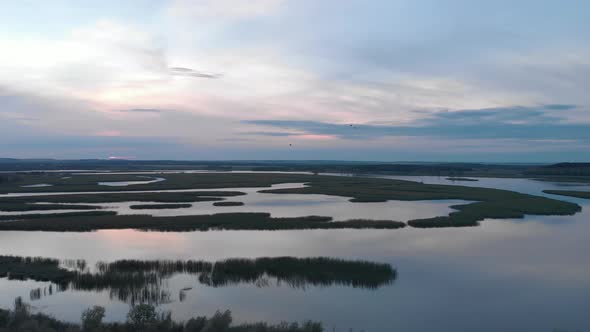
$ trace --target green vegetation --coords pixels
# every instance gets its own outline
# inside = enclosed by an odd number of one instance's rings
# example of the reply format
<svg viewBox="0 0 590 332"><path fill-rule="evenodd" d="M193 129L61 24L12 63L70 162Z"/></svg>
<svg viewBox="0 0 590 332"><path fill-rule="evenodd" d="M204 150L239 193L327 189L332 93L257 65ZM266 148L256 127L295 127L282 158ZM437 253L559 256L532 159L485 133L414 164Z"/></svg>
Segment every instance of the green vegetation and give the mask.
<svg viewBox="0 0 590 332"><path fill-rule="evenodd" d="M0 171L52 170L83 169L101 171L113 170L118 171L156 171L164 169L169 170L191 170L230 171L234 170L249 171L285 171L321 173L357 174L433 175L431 176L500 177L524 178L531 177L553 177L558 178L574 176L584 178L586 182L590 181L590 163L561 163L550 165L518 164L462 163L418 163L361 162L345 161L163 161L146 161L136 160L132 161L96 160L24 160L0 158ZM25 173L29 175L38 175L37 181L23 184L44 183L43 176L57 174L64 178L70 176L67 171L59 173L46 173L42 171ZM131 181L146 180L130 175L104 174L110 176L107 181ZM15 174L0 174L0 183L24 181L17 178L24 173ZM146 174L152 176L160 176L160 174Z"/></svg>
<svg viewBox="0 0 590 332"><path fill-rule="evenodd" d="M581 183L586 184L590 183L590 176L548 176L544 177L536 177L531 179L537 181L552 182L573 183Z"/></svg>
<svg viewBox="0 0 590 332"><path fill-rule="evenodd" d="M109 263L100 261L96 266L98 273L92 274L83 269L66 269L59 260L47 258L33 257L0 256L0 277L12 280L25 280L46 281L65 286L70 283L75 289L92 290L107 285L114 286L121 283L132 283L134 274L145 273L154 273L160 277L169 277L175 273L201 274L199 280L207 285L216 287L239 283L254 283L262 278L275 278L278 283L286 283L295 287L299 285L329 286L338 285L367 288L375 288L392 283L396 278L397 272L388 264L365 261L348 261L339 259L322 257L307 258L285 257L266 257L254 259L235 258L214 262L190 260L184 261L160 260L147 261L137 260L121 260Z"/></svg>
<svg viewBox="0 0 590 332"><path fill-rule="evenodd" d="M97 268L102 274L118 273L157 272L163 275L169 275L173 273L200 273L199 281L207 285L217 287L240 283L249 283L261 285L260 281L269 278L275 278L279 284L285 283L293 287L304 287L308 285L319 286L327 286L340 285L374 289L391 283L397 278L397 272L388 264L377 263L365 261L349 261L338 259L321 257L311 258L277 257L253 259L229 259L212 263L203 261L153 261L123 260L110 263L98 263Z"/></svg>
<svg viewBox="0 0 590 332"><path fill-rule="evenodd" d="M35 204L22 202L6 203L0 202L0 211L7 212L13 212L36 211L63 210L96 210L102 208L99 206L88 205L68 204Z"/></svg>
<svg viewBox="0 0 590 332"><path fill-rule="evenodd" d="M27 186L45 183L60 187L66 185L94 185L98 186L98 182L109 182L132 181L142 181L151 180L139 175L120 175L104 173L99 176L101 177L87 176L79 176L61 173L29 172L25 173L20 173L0 175L0 184L15 187L20 187L24 190L36 188L25 187Z"/></svg>
<svg viewBox="0 0 590 332"><path fill-rule="evenodd" d="M455 206L459 210L447 216L409 221L413 227L447 227L474 226L486 218L522 218L525 214L540 215L572 215L582 209L578 204L504 190L450 185L431 185L408 181L373 178L328 176L296 174L197 173L193 174L164 174L167 180L133 187L141 190L246 187L265 187L281 183L307 183L305 187L298 188L265 190L261 192L279 194L319 194L348 197L354 202L384 202L390 200L433 200L450 199L474 201L468 204ZM403 228L403 222L376 222L372 223L355 221L337 222L320 221L303 218L271 218L263 214L223 214L209 216L194 216L175 219L121 216L105 216L101 218L87 218L83 220L73 220L69 218L57 218L48 225L30 221L0 225L0 229L79 231L109 228L135 228L149 230L169 230L248 229L253 230L339 228ZM121 193L47 196L2 198L1 202L37 202L41 201L78 203L119 200L144 200L149 196L159 201L171 202L183 202L178 195L194 195L186 198L184 202L202 198L221 200L219 193L205 192L177 193ZM100 175L86 175L94 179L78 180L73 184L63 183L59 189L71 191L98 189L86 183L96 182ZM30 188L39 191L58 190L53 187ZM243 193L222 191L227 196L238 195ZM121 187L109 187L114 192ZM64 197L67 201L56 201Z"/></svg>
<svg viewBox="0 0 590 332"><path fill-rule="evenodd" d="M590 191L578 191L558 190L543 190L544 193L557 195L568 196L578 198L590 199Z"/></svg>
<svg viewBox="0 0 590 332"><path fill-rule="evenodd" d="M244 204L243 202L231 201L221 201L219 202L214 202L213 205L216 206L223 206L227 207L236 206L243 206Z"/></svg>
<svg viewBox="0 0 590 332"><path fill-rule="evenodd" d="M3 185L16 183L23 182L24 179L23 176L22 176L18 174L7 174L1 175L0 173L0 184L4 184Z"/></svg>
<svg viewBox="0 0 590 332"><path fill-rule="evenodd" d="M109 193L87 194L64 194L33 196L9 197L0 197L0 211L9 212L39 211L62 210L97 210L102 208L100 206L90 205L83 205L82 203L92 204L124 202L132 201L143 202L172 203L185 203L213 201L220 201L225 197L232 197L245 195L245 193L234 191L197 191L193 192L161 192L139 193ZM190 207L190 204L183 204L177 208L184 207Z"/></svg>
<svg viewBox="0 0 590 332"><path fill-rule="evenodd" d="M558 163L550 165L538 167L527 171L526 174L531 175L556 176L583 177L590 177L590 163Z"/></svg>
<svg viewBox="0 0 590 332"><path fill-rule="evenodd" d="M86 212L70 212L58 213L36 214L10 215L0 215L0 221L7 221L0 224L6 224L8 225L14 222L19 222L15 220L21 220L25 219L29 221L37 220L43 223L46 222L38 219L44 219L51 220L55 218L81 218L88 217L111 216L115 216L117 213L113 211L90 211Z"/></svg>
<svg viewBox="0 0 590 332"><path fill-rule="evenodd" d="M400 228L405 226L404 222L390 221L361 221L357 220L333 222L331 217L312 216L293 218L272 218L269 213L223 213L208 215L161 217L145 215L107 215L101 216L81 215L85 218L76 218L85 212L81 212L77 215L35 215L31 218L27 215L17 216L22 220L0 222L0 231L16 230L23 231L83 232L104 229L136 229L148 231L174 231L179 232L188 231L229 230L282 230L315 229L371 228L392 229ZM14 216L10 216L9 220L17 218Z"/></svg>
<svg viewBox="0 0 590 332"><path fill-rule="evenodd" d="M46 258L32 257L0 256L0 278L7 278L11 280L23 280L50 281L57 284L61 284L72 279L75 273L60 267L60 263L59 260Z"/></svg>
<svg viewBox="0 0 590 332"><path fill-rule="evenodd" d="M113 193L79 194L61 194L37 196L0 197L0 204L19 203L37 203L41 202L46 203L108 203L133 201L167 203L177 203L207 201L214 201L221 200L221 197L231 197L245 195L245 193L234 191L196 191L192 192L166 192L132 193Z"/></svg>
<svg viewBox="0 0 590 332"><path fill-rule="evenodd" d="M499 219L514 218L523 218L525 214L542 215L571 215L572 207L564 202L541 197L532 196L536 199L522 198L515 198L511 201L503 200L483 202L451 206L458 212L453 212L448 216L442 216L433 218L412 220L408 222L409 226L420 228L443 227L454 227L475 226L479 225L478 221L489 218ZM582 209L580 208L576 212Z"/></svg>
<svg viewBox="0 0 590 332"><path fill-rule="evenodd" d="M447 180L454 181L470 181L475 182L480 180L477 179L467 178L461 177L448 177Z"/></svg>
<svg viewBox="0 0 590 332"><path fill-rule="evenodd" d="M330 178L317 176L303 188L266 190L262 192L282 194L288 193L295 194L320 194L350 197L352 202L383 202L389 200L424 200L457 199L475 202L467 204L452 206L459 211L453 212L448 216L442 216L424 219L412 220L407 223L411 226L420 228L435 227L452 227L477 226L481 220L488 218L522 218L526 215L571 215L581 211L581 207L577 204L536 196L498 189L459 186L422 184L408 181L377 179L371 178Z"/></svg>
<svg viewBox="0 0 590 332"><path fill-rule="evenodd" d="M84 261L76 261L76 269L65 269L63 262L57 260L42 258L27 258L8 256L0 256L0 277L12 280L31 280L49 282L53 284L44 289L38 288L31 291L31 300L36 300L44 296L52 295L54 290L63 292L70 289L80 291L108 291L111 296L132 305L143 303L158 304L172 301L165 280L179 273L198 275L194 280L211 287L221 287L244 283L252 284L262 288L277 285L287 285L291 287L304 289L310 286L328 287L337 285L358 288L376 289L394 282L397 277L397 271L387 264L364 261L348 261L326 257L306 258L282 257L247 259L237 258L214 262L192 260L184 261L159 260L155 261L123 260L109 263L99 262L96 266L96 273L89 272Z"/></svg>
<svg viewBox="0 0 590 332"><path fill-rule="evenodd" d="M139 210L144 209L172 209L185 208L189 208L193 205L191 204L142 204L138 205L131 205L130 208L131 209Z"/></svg>
<svg viewBox="0 0 590 332"><path fill-rule="evenodd" d="M122 323L104 323L105 307L95 306L84 311L81 317L81 324L68 323L60 321L48 315L41 313L31 314L30 305L23 302L21 298L16 298L13 310L0 309L0 331L45 332L49 331L60 332L79 332L83 331L90 332L320 332L324 331L321 323L308 321L301 323L282 323L275 325L262 322L235 325L230 311L217 311L212 317L198 316L190 319L186 322L176 322L172 320L170 312L158 312L154 306L146 304L142 304L131 307L127 315L127 321Z"/></svg>
<svg viewBox="0 0 590 332"><path fill-rule="evenodd" d="M116 175L95 174L91 175L79 175L73 174L69 179L63 179L62 174L46 174L41 176L33 175L20 175L27 179L20 183L0 183L0 193L39 192L81 192L100 191L107 192L130 191L186 189L210 189L256 187L267 187L275 183L304 182L310 179L309 175L265 173L247 174L243 173L177 173L173 174L157 174L156 176L165 178L165 181L129 186L102 186L96 183L113 180L109 179L105 181L105 177L112 177ZM46 183L54 186L51 187L24 188L20 185L25 184ZM128 177L119 180L138 180L132 179ZM215 196L214 194L206 193L207 196ZM35 178L32 180L27 178L30 176Z"/></svg>

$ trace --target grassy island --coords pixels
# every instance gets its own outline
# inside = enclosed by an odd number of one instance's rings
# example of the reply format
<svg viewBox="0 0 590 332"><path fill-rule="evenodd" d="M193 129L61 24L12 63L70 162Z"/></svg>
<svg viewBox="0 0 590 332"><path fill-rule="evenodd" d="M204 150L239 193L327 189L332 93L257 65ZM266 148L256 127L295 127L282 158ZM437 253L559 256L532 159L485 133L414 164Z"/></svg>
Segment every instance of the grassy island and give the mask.
<svg viewBox="0 0 590 332"><path fill-rule="evenodd" d="M119 294L119 298L124 302L135 301L139 298L133 294L140 295L152 285L158 284L176 274L190 274L199 276L194 280L207 286L220 287L245 283L265 287L284 284L294 288L305 288L311 286L342 286L375 289L393 283L397 277L397 271L388 264L357 260L347 260L325 257L299 258L293 257L265 257L253 259L243 258L234 258L213 262L198 260L177 261L167 260L121 260L113 262L97 262L95 272L89 272L85 261L75 261L81 268L65 268L59 260L46 258L28 257L0 256L0 278L7 278L11 280L29 280L51 282L60 290L98 291L108 289Z"/></svg>
<svg viewBox="0 0 590 332"><path fill-rule="evenodd" d="M218 202L214 202L213 205L216 206L224 207L239 206L243 206L244 204L243 202L231 201L222 201Z"/></svg>
<svg viewBox="0 0 590 332"><path fill-rule="evenodd" d="M590 191L577 191L557 190L545 190L542 192L549 194L559 195L572 197L579 198L590 199Z"/></svg>
<svg viewBox="0 0 590 332"><path fill-rule="evenodd" d="M185 208L189 208L193 205L191 204L138 204L136 205L132 205L131 204L130 209L138 210L149 209L174 209Z"/></svg>
<svg viewBox="0 0 590 332"><path fill-rule="evenodd" d="M265 189L260 192L276 194L318 194L347 197L353 203L374 202L384 202L390 200L415 201L422 200L464 200L468 203L453 206L457 210L449 215L409 221L410 226L422 228L431 227L451 227L474 226L486 218L521 218L527 215L572 215L582 210L579 205L554 199L504 190L463 186L426 184L410 181L373 178L274 173L197 173L193 174L163 174L167 181L133 186L137 190L204 189L214 189L216 191L128 193L116 193L121 187L109 187L110 193L15 197L0 198L0 204L16 203L25 204L37 202L68 203L89 203L121 201L142 201L176 203L204 200L222 201L222 197L243 195L238 191L223 191L224 188L269 187L274 184L297 183L306 185L283 189ZM24 215L19 217L20 221L1 223L0 230L28 230L89 231L98 229L129 228L175 231L220 229L245 230L318 229L345 228L401 228L406 224L395 221L361 221L356 220L337 222L309 217L297 218L271 218L268 214L237 213L182 217L116 216L107 215L81 218L59 215L54 218L32 218ZM43 183L52 183L54 187L25 188L34 192L103 190L103 186L92 185L100 175L91 175L92 179L55 183L51 182L51 175L46 175ZM11 183L0 185L0 192L18 188ZM86 177L80 174L71 178Z"/></svg>
<svg viewBox="0 0 590 332"><path fill-rule="evenodd" d="M147 231L173 231L177 232L190 231L229 230L286 230L309 229L377 228L384 229L394 229L406 226L404 222L392 221L357 220L343 221L332 221L331 217L312 216L291 218L272 218L269 213L223 213L208 215L157 217L147 215L114 215L96 216L79 213L56 215L22 215L18 221L15 216L5 216L8 221L0 222L0 231L44 231L67 232L83 232L107 229L135 229Z"/></svg>

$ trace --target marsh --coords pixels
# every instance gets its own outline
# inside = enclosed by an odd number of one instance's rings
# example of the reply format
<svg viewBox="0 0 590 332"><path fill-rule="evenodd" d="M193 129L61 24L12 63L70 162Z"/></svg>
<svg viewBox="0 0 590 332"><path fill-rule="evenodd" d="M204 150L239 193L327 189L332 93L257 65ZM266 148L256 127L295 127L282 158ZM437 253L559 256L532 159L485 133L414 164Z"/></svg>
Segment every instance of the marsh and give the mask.
<svg viewBox="0 0 590 332"><path fill-rule="evenodd" d="M572 197L544 194L542 190L559 190L565 183L515 179L478 178L478 182L465 182L466 186L502 189L538 196L542 195L582 206L582 211L570 216L527 216L515 219L484 219L478 227L374 229L285 230L267 231L228 230L203 232L148 232L128 229L87 232L0 232L0 253L6 255L51 257L61 259L83 259L91 268L99 262L173 260L191 260L213 262L239 257L251 259L262 257L328 257L346 260L365 260L394 267L397 273L395 283L383 285L375 289L340 285L308 285L294 288L287 283L259 281L254 283L236 283L221 287L211 287L189 274L174 274L164 280L165 296L143 298L157 301L159 310L171 310L176 320L188 319L196 311L210 316L219 308L231 308L236 322L266 321L270 316L289 321L315 320L323 322L325 327L373 331L388 331L393 327L410 331L427 331L432 328L425 321L437 320L440 329L495 331L566 326L584 327L587 321L584 304L589 296L587 280L590 276L585 254L590 248L586 239L590 232L587 200ZM246 205L222 209L247 208L251 197L258 195L272 199L272 204L260 204L257 208L298 217L335 199L340 205L321 211L337 220L339 216L378 217L405 216L398 211L407 211L407 220L422 216L430 217L452 212L450 206L462 202L434 201L391 201L379 203L349 202L350 198L317 194L259 193L264 187L229 189L214 188L216 198L242 200ZM51 296L41 296L30 303L59 318L76 323L87 303L105 303L108 321L123 321L129 309L129 297L120 297L129 292L93 291L70 289ZM3 294L1 306L9 308L17 295L30 300L31 291L48 289L50 282L0 279ZM406 180L447 185L453 182L439 177L402 177ZM419 204L403 209L381 211L386 205ZM514 329L506 329L497 317L504 317L514 323ZM184 209L144 210L153 213L178 213ZM588 185L568 183L568 189L583 191ZM235 191L243 193L238 196L221 196L220 192ZM291 183L271 189L297 188ZM212 202L195 202L206 206L213 209ZM429 204L440 204L440 208L426 209ZM403 317L403 321L392 318L392 312ZM532 315L519 315L524 309ZM75 195L57 195L61 199ZM202 197L200 193L187 198ZM316 197L328 197L326 202ZM343 211L345 204L352 207ZM34 196L46 199L52 196ZM541 314L551 311L551 316Z"/></svg>

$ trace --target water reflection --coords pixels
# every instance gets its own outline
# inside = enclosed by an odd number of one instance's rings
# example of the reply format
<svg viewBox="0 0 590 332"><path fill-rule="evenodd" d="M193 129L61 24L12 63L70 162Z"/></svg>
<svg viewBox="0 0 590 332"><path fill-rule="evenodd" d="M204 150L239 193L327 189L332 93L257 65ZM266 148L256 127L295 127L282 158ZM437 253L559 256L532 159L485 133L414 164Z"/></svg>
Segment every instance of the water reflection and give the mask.
<svg viewBox="0 0 590 332"><path fill-rule="evenodd" d="M26 188L36 188L45 187L49 187L54 186L51 184L34 184L30 185L23 185L19 187Z"/></svg>

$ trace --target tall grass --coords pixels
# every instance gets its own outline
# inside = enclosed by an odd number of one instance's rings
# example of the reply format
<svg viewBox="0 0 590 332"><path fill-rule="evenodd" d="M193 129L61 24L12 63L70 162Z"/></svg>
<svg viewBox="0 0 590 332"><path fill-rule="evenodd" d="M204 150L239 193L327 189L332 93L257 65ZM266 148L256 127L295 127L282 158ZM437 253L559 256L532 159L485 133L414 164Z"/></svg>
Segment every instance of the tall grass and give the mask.
<svg viewBox="0 0 590 332"><path fill-rule="evenodd" d="M221 287L238 284L251 284L263 287L286 285L293 288L343 286L370 289L376 289L392 283L397 279L397 271L388 264L365 261L351 261L322 257L309 258L279 257L250 259L236 258L213 262L193 260L184 261L162 260L147 261L135 260L121 260L113 262L100 262L95 265L96 272L90 272L84 262L76 261L75 270L65 268L66 263L52 259L0 256L0 277L23 280L50 281L56 285L55 292L65 291L71 289L85 291L108 291L112 298L132 304L144 303L159 304L171 301L171 296L167 289L165 280L176 274L195 274L199 283L213 287ZM54 293L53 289L34 289L30 294L33 300ZM69 261L70 267L73 261Z"/></svg>
<svg viewBox="0 0 590 332"><path fill-rule="evenodd" d="M544 190L543 193L558 195L567 196L579 198L590 199L590 191L581 191L561 190Z"/></svg>
<svg viewBox="0 0 590 332"><path fill-rule="evenodd" d="M138 210L149 209L174 209L185 208L189 208L193 205L191 204L135 204L137 205L132 205L131 204L130 209Z"/></svg>
<svg viewBox="0 0 590 332"><path fill-rule="evenodd" d="M220 230L287 230L310 229L339 229L354 228L358 229L367 228L394 229L405 227L404 222L392 221L355 220L332 222L332 217L312 216L289 218L272 218L269 213L222 213L210 215L156 217L148 215L108 215L109 211L95 211L105 215L95 216L91 213L78 212L70 214L54 215L34 215L30 218L26 216L19 216L22 220L0 222L0 231L18 230L23 231L87 232L103 229L137 229L147 231L167 231L174 232ZM3 216L9 220L18 218L13 216Z"/></svg>
<svg viewBox="0 0 590 332"><path fill-rule="evenodd" d="M444 227L475 226L485 218L521 218L527 215L572 215L582 210L578 204L504 190L463 186L422 184L417 182L374 178L265 173L248 174L230 173L210 174L165 174L166 181L130 187L102 187L90 184L99 181L102 175L76 176L74 180L43 181L55 185L54 187L22 188L9 184L0 187L0 191L5 190L46 192L51 191L77 191L106 190L114 193L91 195L71 195L19 198L4 198L0 202L7 203L21 202L29 203L41 200L48 202L75 203L105 202L154 199L159 202L191 202L197 200L221 200L222 195L231 196L243 194L238 192L164 193L115 193L121 190L202 189L219 188L264 187L281 183L306 183L307 187L299 188L266 190L262 192L277 194L320 194L347 197L353 202L382 202L390 200L404 200L408 201L453 199L470 201L474 203L457 206L457 211L445 217L437 217L410 221L410 225L416 227ZM45 222L13 224L0 223L0 230L31 230L86 231L98 229L135 228L149 230L182 231L187 230L234 229L257 230L355 228L399 228L405 225L393 222L360 223L351 221L338 223L318 222L303 219L279 220L254 214L194 216L189 219L174 219L138 217L116 217L86 218L80 221L63 218Z"/></svg>

